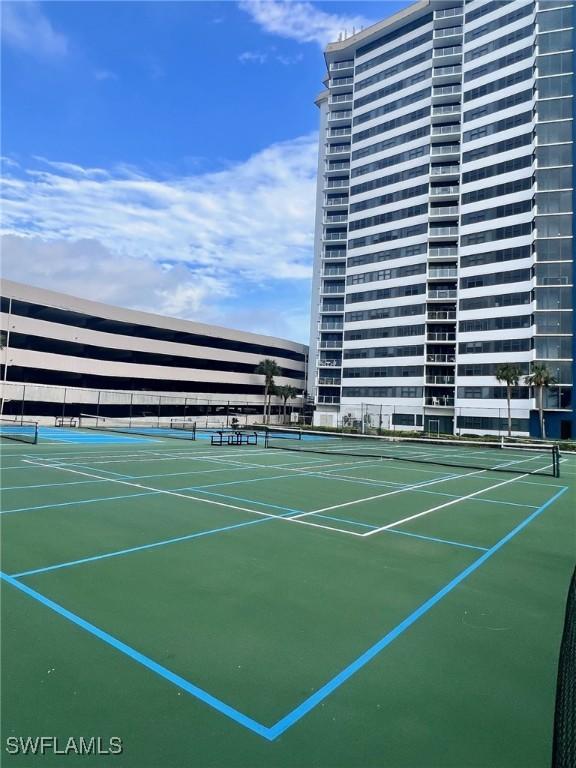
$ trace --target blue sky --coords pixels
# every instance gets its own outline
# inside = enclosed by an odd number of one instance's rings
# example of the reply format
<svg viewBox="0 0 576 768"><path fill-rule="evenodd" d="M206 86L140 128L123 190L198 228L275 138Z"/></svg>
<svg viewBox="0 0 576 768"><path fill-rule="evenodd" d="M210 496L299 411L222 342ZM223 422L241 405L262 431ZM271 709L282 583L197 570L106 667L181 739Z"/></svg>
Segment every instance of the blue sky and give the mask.
<svg viewBox="0 0 576 768"><path fill-rule="evenodd" d="M317 110L313 102L325 74L322 47L341 30L365 26L405 7L408 2L304 2L277 0L245 0L234 2L2 2L2 144L4 193L3 248L5 277L116 304L307 341L317 153Z"/></svg>

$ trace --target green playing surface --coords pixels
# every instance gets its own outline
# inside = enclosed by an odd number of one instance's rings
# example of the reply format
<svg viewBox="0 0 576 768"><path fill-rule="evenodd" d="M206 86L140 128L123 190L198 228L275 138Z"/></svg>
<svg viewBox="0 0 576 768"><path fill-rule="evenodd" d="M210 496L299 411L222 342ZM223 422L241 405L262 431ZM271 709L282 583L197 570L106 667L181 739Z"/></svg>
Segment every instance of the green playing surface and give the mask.
<svg viewBox="0 0 576 768"><path fill-rule="evenodd" d="M113 765L140 768L542 768L550 763L556 675L566 596L574 560L576 457L562 455L560 478L335 455L301 454L258 446L212 447L208 440L137 439L83 442L80 430L48 433L36 446L3 442L2 586L3 622L3 736L121 737L123 754L102 757L7 755L3 742L3 766Z"/></svg>

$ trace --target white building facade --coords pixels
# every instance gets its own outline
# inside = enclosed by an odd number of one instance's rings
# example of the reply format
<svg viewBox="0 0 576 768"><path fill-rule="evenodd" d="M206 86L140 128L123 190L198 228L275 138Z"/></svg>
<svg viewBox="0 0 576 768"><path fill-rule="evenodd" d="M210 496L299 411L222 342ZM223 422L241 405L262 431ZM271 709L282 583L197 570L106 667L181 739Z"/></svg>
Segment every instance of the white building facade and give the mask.
<svg viewBox="0 0 576 768"><path fill-rule="evenodd" d="M309 381L317 407L314 421L327 426L365 419L371 426L453 433L499 433L507 428L506 388L495 377L498 365L516 363L523 373L512 399L513 431L523 435L539 433L536 393L523 382L534 363L545 364L557 383L543 393L548 436L576 438L572 385L574 374L574 127L574 4L566 0L471 0L465 3L425 0L326 49L327 88L317 99L321 117L315 264Z"/></svg>
<svg viewBox="0 0 576 768"><path fill-rule="evenodd" d="M265 358L275 359L282 373L274 379L277 385L290 385L300 392L305 388L305 368L307 347L293 341L112 306L10 281L2 280L0 327L2 333L1 370L2 412L8 417L74 418L83 413L122 417L179 416L206 418L218 423L236 415L241 424L263 414L264 377L255 373L258 363ZM283 403L274 397L273 414L283 410ZM290 400L290 411L303 403L299 400Z"/></svg>

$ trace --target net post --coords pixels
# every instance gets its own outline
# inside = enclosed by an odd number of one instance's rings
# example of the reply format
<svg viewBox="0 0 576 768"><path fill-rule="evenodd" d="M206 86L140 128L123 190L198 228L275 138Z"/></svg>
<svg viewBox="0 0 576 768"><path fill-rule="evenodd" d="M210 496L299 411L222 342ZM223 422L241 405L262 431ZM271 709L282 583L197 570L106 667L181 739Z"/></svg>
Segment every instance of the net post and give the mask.
<svg viewBox="0 0 576 768"><path fill-rule="evenodd" d="M553 463L554 477L559 478L560 476L560 451L558 445L553 445Z"/></svg>

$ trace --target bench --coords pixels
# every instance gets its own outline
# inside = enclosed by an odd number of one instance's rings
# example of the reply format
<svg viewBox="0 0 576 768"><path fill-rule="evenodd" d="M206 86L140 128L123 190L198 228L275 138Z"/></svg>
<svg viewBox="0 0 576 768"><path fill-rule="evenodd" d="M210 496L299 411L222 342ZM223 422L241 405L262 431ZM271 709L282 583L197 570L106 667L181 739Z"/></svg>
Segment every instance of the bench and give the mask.
<svg viewBox="0 0 576 768"><path fill-rule="evenodd" d="M218 430L211 435L211 445L221 446L224 445L232 446L251 445L258 445L258 436L256 432L250 433L237 430Z"/></svg>
<svg viewBox="0 0 576 768"><path fill-rule="evenodd" d="M78 422L77 418L71 417L69 418L65 417L55 417L55 427L67 427L74 428L78 426Z"/></svg>

